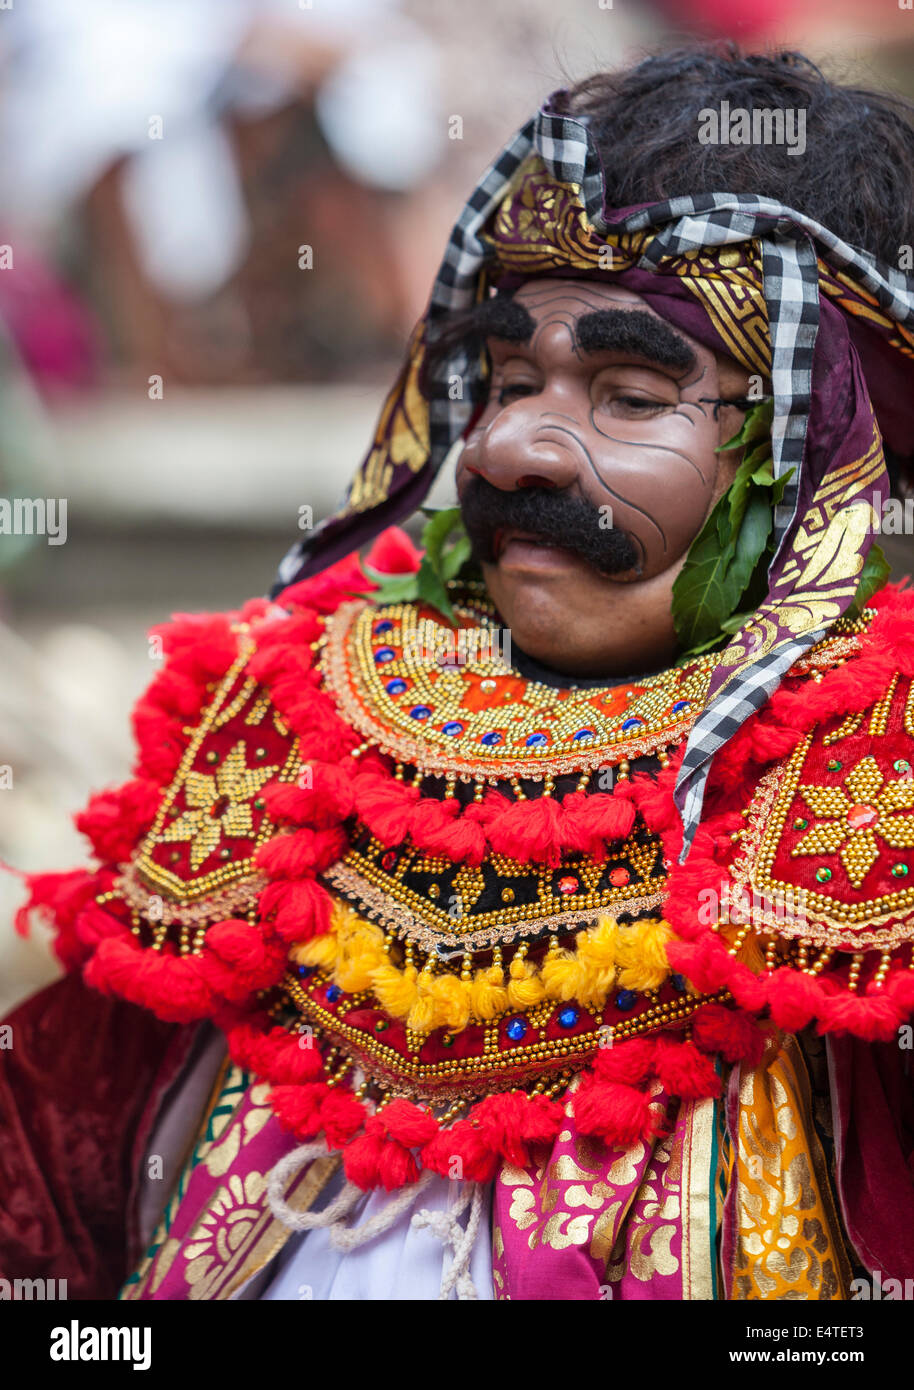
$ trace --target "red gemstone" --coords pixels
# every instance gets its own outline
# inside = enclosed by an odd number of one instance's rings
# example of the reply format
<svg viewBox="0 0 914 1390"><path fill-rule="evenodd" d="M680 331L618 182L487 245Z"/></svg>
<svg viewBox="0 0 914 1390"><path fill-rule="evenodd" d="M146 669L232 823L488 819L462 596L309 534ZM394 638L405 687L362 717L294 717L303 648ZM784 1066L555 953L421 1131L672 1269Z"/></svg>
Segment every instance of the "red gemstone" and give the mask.
<svg viewBox="0 0 914 1390"><path fill-rule="evenodd" d="M396 855L393 851L389 851L382 856L381 864L382 868L387 872L391 871L395 867L396 861Z"/></svg>
<svg viewBox="0 0 914 1390"><path fill-rule="evenodd" d="M879 811L870 804L862 803L857 803L850 808L846 817L848 826L854 830L862 829L875 823L879 817Z"/></svg>
<svg viewBox="0 0 914 1390"><path fill-rule="evenodd" d="M579 878L569 875L559 879L558 884L558 889L560 893L567 895L575 893L578 889L580 885Z"/></svg>
<svg viewBox="0 0 914 1390"><path fill-rule="evenodd" d="M210 809L210 816L214 819L220 819L228 809L231 803L229 796L223 795L218 798L212 805Z"/></svg>
<svg viewBox="0 0 914 1390"><path fill-rule="evenodd" d="M622 868L617 868L610 871L609 876L610 883L614 886L623 886L629 883L631 876L629 870Z"/></svg>

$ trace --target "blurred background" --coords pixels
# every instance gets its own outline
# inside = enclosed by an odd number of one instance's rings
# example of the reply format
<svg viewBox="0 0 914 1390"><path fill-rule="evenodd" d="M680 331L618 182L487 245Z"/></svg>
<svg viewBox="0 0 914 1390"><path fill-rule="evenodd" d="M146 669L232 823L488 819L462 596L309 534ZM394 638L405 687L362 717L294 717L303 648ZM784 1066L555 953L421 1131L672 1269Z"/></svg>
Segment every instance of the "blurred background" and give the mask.
<svg viewBox="0 0 914 1390"><path fill-rule="evenodd" d="M488 160L550 90L691 36L734 37L755 48L778 44L801 49L835 75L914 94L914 13L898 0L419 0L73 0L0 0L0 498L67 498L67 544L49 545L45 536L0 536L0 857L22 870L74 867L85 853L69 818L90 792L127 777L132 757L128 709L155 671L145 629L174 611L232 607L267 588L305 505L317 520L336 504L369 441L378 407L425 300L453 219ZM0 877L0 1013L56 973L42 932L23 942L10 924L22 887L5 874ZM897 574L911 569L910 537L887 542Z"/></svg>

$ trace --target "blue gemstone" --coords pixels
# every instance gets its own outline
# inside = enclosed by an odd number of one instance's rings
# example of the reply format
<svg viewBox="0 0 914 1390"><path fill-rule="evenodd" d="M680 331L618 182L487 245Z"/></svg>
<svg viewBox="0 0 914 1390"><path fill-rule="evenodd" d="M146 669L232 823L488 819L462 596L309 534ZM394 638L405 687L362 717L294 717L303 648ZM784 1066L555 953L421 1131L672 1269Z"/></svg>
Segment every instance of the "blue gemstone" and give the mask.
<svg viewBox="0 0 914 1390"><path fill-rule="evenodd" d="M521 1018L515 1018L510 1021L506 1028L507 1036L513 1041L518 1042L522 1040L528 1031L528 1024Z"/></svg>
<svg viewBox="0 0 914 1390"><path fill-rule="evenodd" d="M502 742L502 735L497 732L489 732L480 737L480 743L486 746L492 746Z"/></svg>
<svg viewBox="0 0 914 1390"><path fill-rule="evenodd" d="M407 686L405 681L399 678L394 678L386 684L386 692L392 695L397 695L406 690Z"/></svg>
<svg viewBox="0 0 914 1390"><path fill-rule="evenodd" d="M672 705L672 713L677 713L690 707L690 701L686 700L679 700Z"/></svg>
<svg viewBox="0 0 914 1390"><path fill-rule="evenodd" d="M381 634L393 630L393 622L389 620L381 620L374 625L374 634Z"/></svg>
<svg viewBox="0 0 914 1390"><path fill-rule="evenodd" d="M634 1007L638 997L635 991L627 989L622 989L617 994L615 1000L615 1004L618 1009L622 1011L627 1011Z"/></svg>
<svg viewBox="0 0 914 1390"><path fill-rule="evenodd" d="M343 992L340 986L334 984L327 987L326 996L328 1002L336 1002Z"/></svg>
<svg viewBox="0 0 914 1390"><path fill-rule="evenodd" d="M457 721L450 721L443 726L443 733L450 736L456 736L463 732L464 725Z"/></svg>
<svg viewBox="0 0 914 1390"><path fill-rule="evenodd" d="M395 660L396 655L393 649L388 647L381 647L374 653L374 659L376 664L385 664Z"/></svg>
<svg viewBox="0 0 914 1390"><path fill-rule="evenodd" d="M567 1005L558 1013L558 1022L560 1026L565 1029L569 1029L575 1026L580 1016L580 1011L575 1005Z"/></svg>
<svg viewBox="0 0 914 1390"><path fill-rule="evenodd" d="M422 705L417 705L412 707L409 713L415 719L420 720L424 720L429 718L431 714L431 710L428 706Z"/></svg>
<svg viewBox="0 0 914 1390"><path fill-rule="evenodd" d="M544 744L548 741L546 735L539 733L533 733L526 740L526 746L539 746Z"/></svg>
<svg viewBox="0 0 914 1390"><path fill-rule="evenodd" d="M622 722L621 729L624 731L630 730L642 725L644 721L636 717L632 717Z"/></svg>
<svg viewBox="0 0 914 1390"><path fill-rule="evenodd" d="M576 732L573 736L575 740L580 740L586 738L594 737L594 731L588 728L584 728Z"/></svg>
<svg viewBox="0 0 914 1390"><path fill-rule="evenodd" d="M679 992L684 992L688 986L685 978L681 973L676 973L671 976L671 983L673 988Z"/></svg>
<svg viewBox="0 0 914 1390"><path fill-rule="evenodd" d="M300 978L306 978L312 975L316 967L310 967L302 964L297 966L297 973Z"/></svg>

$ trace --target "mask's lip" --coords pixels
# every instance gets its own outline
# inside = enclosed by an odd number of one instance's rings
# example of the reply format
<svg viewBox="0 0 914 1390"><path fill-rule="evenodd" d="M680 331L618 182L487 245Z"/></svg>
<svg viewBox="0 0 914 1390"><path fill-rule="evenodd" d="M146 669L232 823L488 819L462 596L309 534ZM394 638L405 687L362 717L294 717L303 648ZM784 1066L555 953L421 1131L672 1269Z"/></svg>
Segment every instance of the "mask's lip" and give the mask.
<svg viewBox="0 0 914 1390"><path fill-rule="evenodd" d="M497 562L507 545L513 541L520 541L534 544L543 548L560 549L567 549L564 547L558 546L542 533L526 531L511 527L502 527L497 529L493 538L493 552Z"/></svg>
<svg viewBox="0 0 914 1390"><path fill-rule="evenodd" d="M595 573L592 565L579 552L551 541L541 533L533 533L505 527L500 536L494 562L500 575L525 575L539 578L568 576L574 573L581 575Z"/></svg>
<svg viewBox="0 0 914 1390"><path fill-rule="evenodd" d="M631 570L607 573L598 570L578 552L553 542L542 533L526 531L511 527L501 527L494 532L492 545L493 563L499 567L510 543L515 542L531 546L542 553L542 560L537 560L531 551L516 553L508 557L506 572L523 572L540 574L566 572L572 569L600 574L602 578L616 584L628 584L642 578L642 567L639 563Z"/></svg>

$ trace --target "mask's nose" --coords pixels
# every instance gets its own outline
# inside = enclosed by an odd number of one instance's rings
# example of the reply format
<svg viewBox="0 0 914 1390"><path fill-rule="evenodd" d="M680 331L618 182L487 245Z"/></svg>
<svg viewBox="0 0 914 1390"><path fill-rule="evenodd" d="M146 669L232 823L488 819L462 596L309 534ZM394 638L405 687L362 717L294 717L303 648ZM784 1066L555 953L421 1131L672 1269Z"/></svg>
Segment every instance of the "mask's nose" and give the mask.
<svg viewBox="0 0 914 1390"><path fill-rule="evenodd" d="M563 489L571 486L578 477L582 445L577 442L577 431L572 420L549 413L544 394L521 398L500 411L488 425L473 432L466 442L461 461L466 470L481 476L494 486L506 491L533 486L553 489Z"/></svg>

